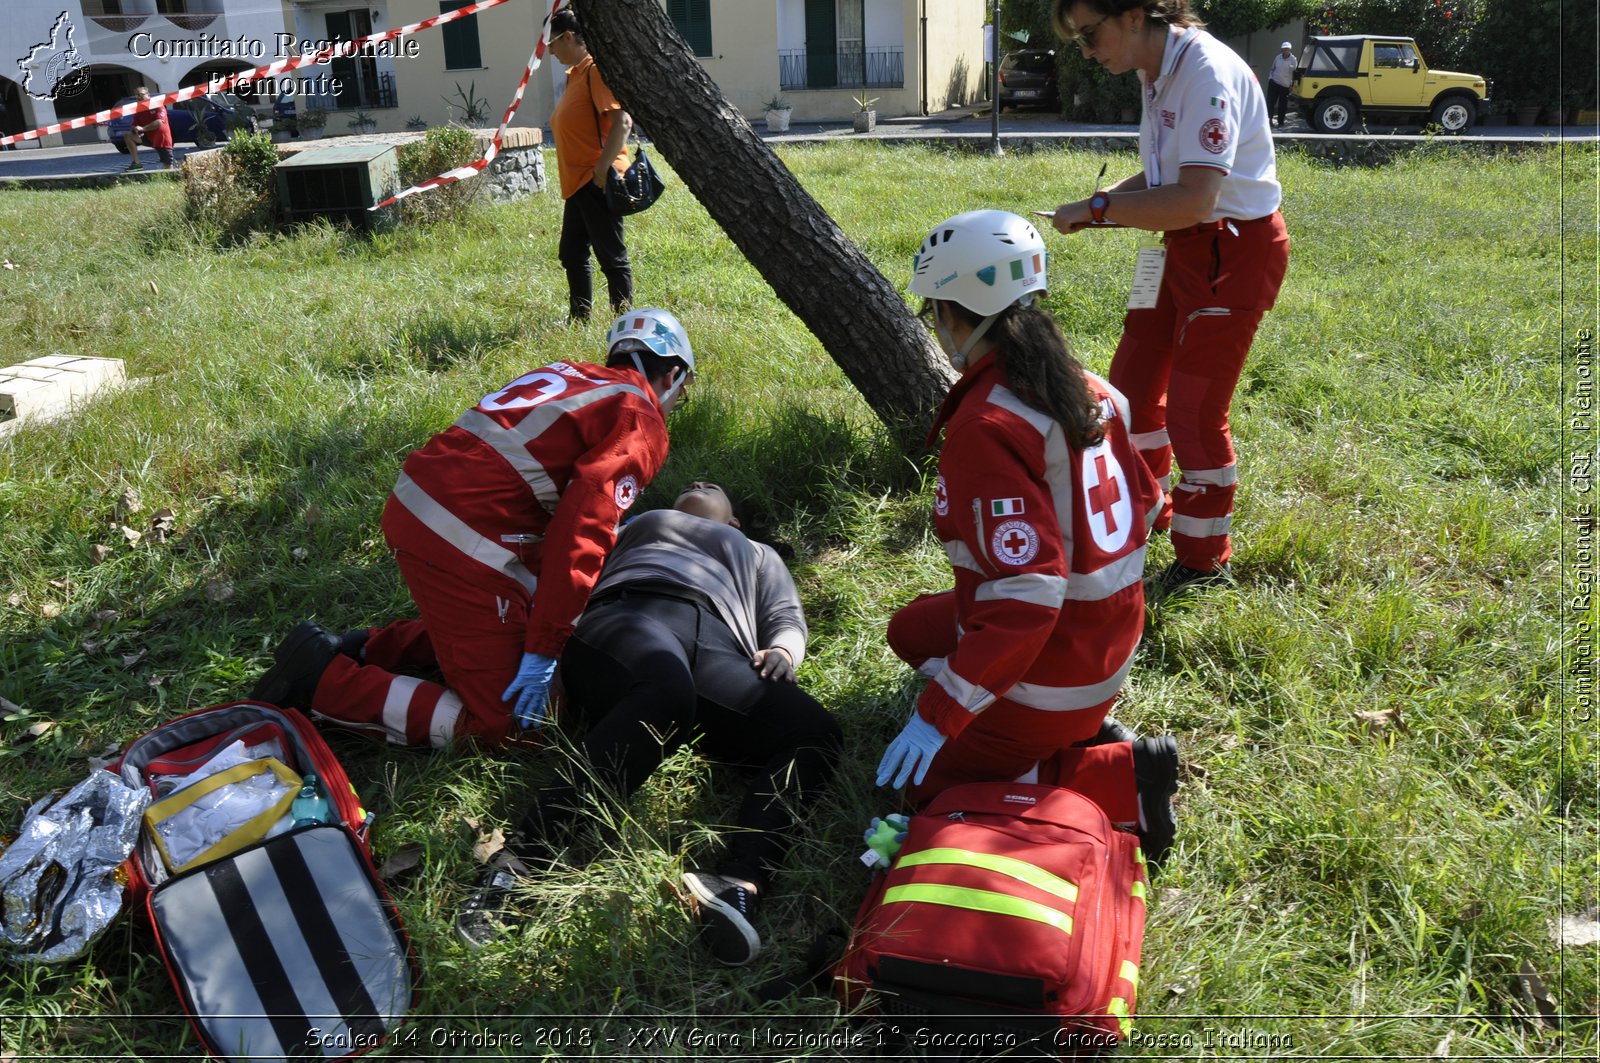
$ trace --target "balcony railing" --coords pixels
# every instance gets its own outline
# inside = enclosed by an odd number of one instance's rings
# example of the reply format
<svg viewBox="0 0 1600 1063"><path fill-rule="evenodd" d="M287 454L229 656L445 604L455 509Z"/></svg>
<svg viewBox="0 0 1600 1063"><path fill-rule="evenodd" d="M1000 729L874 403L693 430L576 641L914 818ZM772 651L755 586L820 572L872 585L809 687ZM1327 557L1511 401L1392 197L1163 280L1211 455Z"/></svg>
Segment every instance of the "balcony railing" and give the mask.
<svg viewBox="0 0 1600 1063"><path fill-rule="evenodd" d="M859 47L845 46L831 50L803 49L779 51L780 75L780 88L786 90L833 88L898 88L904 85L903 47Z"/></svg>

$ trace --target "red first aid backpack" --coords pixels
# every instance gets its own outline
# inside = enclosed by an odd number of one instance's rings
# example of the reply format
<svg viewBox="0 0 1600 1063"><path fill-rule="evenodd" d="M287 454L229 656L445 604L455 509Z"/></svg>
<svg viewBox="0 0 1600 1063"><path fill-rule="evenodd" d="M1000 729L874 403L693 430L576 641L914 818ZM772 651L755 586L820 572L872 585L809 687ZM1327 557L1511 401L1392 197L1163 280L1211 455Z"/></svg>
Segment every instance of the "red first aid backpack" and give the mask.
<svg viewBox="0 0 1600 1063"><path fill-rule="evenodd" d="M223 1059L348 1058L380 1044L414 1005L420 976L397 912L372 865L367 837L370 821L338 760L306 717L296 711L253 702L239 702L200 710L155 728L132 742L112 769L130 786L151 789L155 797L129 863L128 904L146 909L165 965L199 1039L210 1054ZM265 785L269 793L300 785L303 776L315 773L327 805L321 820L284 829L283 818L294 795L275 802L210 847L192 853L161 837L169 808L178 816L193 805L195 791L222 802L224 784ZM192 774L239 741L255 759L185 787L180 777Z"/></svg>
<svg viewBox="0 0 1600 1063"><path fill-rule="evenodd" d="M1066 788L1016 783L975 783L951 787L910 820L907 837L887 874L879 874L858 912L844 958L835 972L836 989L847 1007L875 1012L915 1043L963 1048L983 1057L1028 1045L1061 1059L1108 1049L1127 1037L1131 1024L1145 921L1146 873L1136 836L1113 829L1104 812L1086 797Z"/></svg>

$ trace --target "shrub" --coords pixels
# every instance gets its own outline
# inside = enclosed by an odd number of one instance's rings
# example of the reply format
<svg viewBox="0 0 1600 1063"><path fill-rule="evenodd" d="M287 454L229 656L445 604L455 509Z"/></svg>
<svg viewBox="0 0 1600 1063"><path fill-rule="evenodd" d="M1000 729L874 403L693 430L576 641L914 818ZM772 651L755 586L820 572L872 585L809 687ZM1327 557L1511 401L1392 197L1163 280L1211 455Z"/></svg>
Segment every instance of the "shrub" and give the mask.
<svg viewBox="0 0 1600 1063"><path fill-rule="evenodd" d="M279 156L268 134L243 132L236 131L222 150L187 158L184 171L184 192L189 219L205 235L229 241L242 239L253 231L264 231L271 228L276 210L276 187L274 171Z"/></svg>
<svg viewBox="0 0 1600 1063"><path fill-rule="evenodd" d="M409 187L480 158L481 150L472 131L457 125L446 125L428 129L421 141L403 145L398 149L401 185ZM482 179L474 178L446 185L424 194L405 199L399 204L402 217L407 220L427 223L452 220L460 216L480 198L485 187Z"/></svg>

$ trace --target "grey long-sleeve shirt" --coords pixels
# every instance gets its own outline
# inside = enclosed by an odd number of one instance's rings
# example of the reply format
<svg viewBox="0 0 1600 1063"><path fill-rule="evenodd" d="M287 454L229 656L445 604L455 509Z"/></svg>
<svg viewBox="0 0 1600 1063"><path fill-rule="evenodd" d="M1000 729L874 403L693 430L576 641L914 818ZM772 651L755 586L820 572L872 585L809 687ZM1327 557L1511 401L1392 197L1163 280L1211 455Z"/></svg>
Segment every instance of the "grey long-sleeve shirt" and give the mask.
<svg viewBox="0 0 1600 1063"><path fill-rule="evenodd" d="M797 668L803 657L808 631L796 586L782 559L767 545L752 541L734 527L671 509L644 512L624 527L606 561L594 594L640 581L675 584L706 594L747 652L776 647L787 650Z"/></svg>

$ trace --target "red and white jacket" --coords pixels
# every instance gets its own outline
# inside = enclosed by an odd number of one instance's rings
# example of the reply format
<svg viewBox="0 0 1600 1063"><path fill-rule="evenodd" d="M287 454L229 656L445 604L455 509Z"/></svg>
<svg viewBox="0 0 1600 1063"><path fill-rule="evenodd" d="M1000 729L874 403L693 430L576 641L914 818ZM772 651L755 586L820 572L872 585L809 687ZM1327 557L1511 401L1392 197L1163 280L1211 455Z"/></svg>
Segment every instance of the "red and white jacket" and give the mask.
<svg viewBox="0 0 1600 1063"><path fill-rule="evenodd" d="M394 547L421 554L431 563L471 580L487 567L513 579L533 595L525 644L527 652L559 655L598 578L622 516L664 464L669 446L665 418L657 396L636 369L558 362L523 376L488 396L407 458L395 487L386 528Z"/></svg>
<svg viewBox="0 0 1600 1063"><path fill-rule="evenodd" d="M1058 421L1024 403L1007 388L994 351L968 367L947 398L933 431L946 426L936 489L934 525L954 569L959 635L957 646L919 698L919 715L953 738L997 698L1043 711L1070 711L1098 706L1117 694L1131 665L1144 625L1143 567L1148 531L1162 505L1162 492L1128 437L1129 415L1125 398L1101 378L1085 373L1092 394L1099 400L1106 429L1102 443L1084 450L1069 445Z"/></svg>

